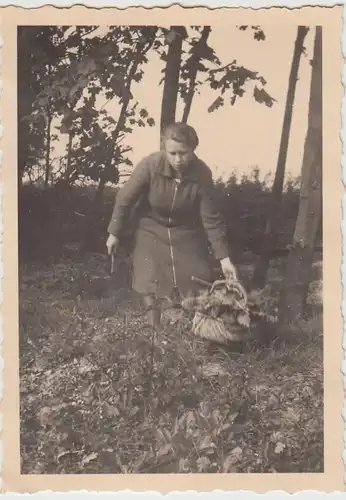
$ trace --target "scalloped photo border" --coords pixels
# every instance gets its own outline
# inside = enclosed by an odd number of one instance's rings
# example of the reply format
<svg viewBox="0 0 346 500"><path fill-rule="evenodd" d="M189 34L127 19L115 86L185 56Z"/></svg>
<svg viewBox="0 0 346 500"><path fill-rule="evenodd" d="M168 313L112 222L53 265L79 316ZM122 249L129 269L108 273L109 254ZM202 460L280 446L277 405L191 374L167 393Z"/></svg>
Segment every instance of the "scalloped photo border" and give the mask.
<svg viewBox="0 0 346 500"><path fill-rule="evenodd" d="M134 492L130 490L115 492L100 492L83 490L66 492L55 492L48 490L31 494L5 493L5 497L32 500L41 499L54 500L60 498L71 500L88 500L117 497L118 500L130 500L140 497L148 499L157 499L163 496L169 497L170 500L193 499L198 496L198 500L221 500L225 499L252 500L261 497L265 500L284 499L288 497L293 497L298 500L322 500L326 499L341 500L346 499L346 475L344 474L345 490L331 493L312 490L305 490L292 494L279 490L274 490L261 494L246 490L236 491L226 491L216 490L206 493L193 491L173 492L164 495L155 491ZM264 0L251 0L219 2L210 0L185 0L180 2L160 1L152 2L148 0L137 1L133 0L104 1L92 0L73 2L63 0L52 2L43 2L39 0L19 0L11 2L0 0L0 7L20 7L26 9L38 9L45 6L64 8L79 6L101 9L109 7L121 9L126 9L130 7L164 8L176 5L186 8L204 7L215 9L226 7L259 9L277 7L292 9L314 6L321 7L343 6L343 33L341 42L343 58L346 58L346 2L312 0L308 2L303 2L299 0L276 1ZM340 136L342 144L342 181L346 186L346 97L344 92L341 111L342 125ZM0 186L0 279L2 285L5 272L3 260L3 241L4 237L3 208L3 196L5 187L1 175ZM4 333L2 313L0 315L0 396L2 400L4 390L3 373L5 361L2 354L2 348ZM346 273L346 260L344 256L344 251L346 243L346 222L343 215L340 227L343 247L341 270L342 287L344 288ZM344 350L343 362L340 369L344 376L344 391L346 387L346 338L344 321L344 333L342 346ZM2 145L4 138L3 116L0 110L0 155L1 173L3 165ZM4 41L1 35L1 23L0 26L0 73L2 69L2 50ZM344 424L344 451L342 459L346 467L346 427ZM343 320L346 315L346 302L343 294L341 307ZM2 111L3 81L0 75L0 109ZM346 88L346 67L344 66L341 77L344 88ZM0 440L0 467L2 472L3 455L2 444ZM343 194L342 203L342 215L346 210L346 198ZM3 289L1 285L0 290L0 304L3 304ZM3 416L1 412L0 417L0 431L2 431ZM344 402L343 416L346 421L346 405Z"/></svg>

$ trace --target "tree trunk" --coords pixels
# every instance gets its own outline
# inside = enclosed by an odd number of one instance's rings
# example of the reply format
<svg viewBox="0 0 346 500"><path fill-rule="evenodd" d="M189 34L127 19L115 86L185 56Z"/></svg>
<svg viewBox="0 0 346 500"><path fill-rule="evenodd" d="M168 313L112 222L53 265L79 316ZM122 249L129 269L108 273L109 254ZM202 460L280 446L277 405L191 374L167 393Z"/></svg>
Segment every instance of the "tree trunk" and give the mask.
<svg viewBox="0 0 346 500"><path fill-rule="evenodd" d="M69 182L71 174L72 174L73 168L71 164L72 146L73 136L73 132L69 130L69 136L67 148L66 166L64 178L67 183Z"/></svg>
<svg viewBox="0 0 346 500"><path fill-rule="evenodd" d="M208 38L211 32L211 26L204 26L202 32L200 39L197 44L193 62L193 70L190 77L189 88L186 99L182 120L183 123L187 123L188 118L190 113L192 102L194 95L195 85L198 72L198 65L201 59L203 47L205 47L207 43Z"/></svg>
<svg viewBox="0 0 346 500"><path fill-rule="evenodd" d="M175 122L177 101L179 86L179 78L181 65L182 49L183 40L186 36L186 29L182 26L172 26L169 34L172 38L169 42L165 72L163 93L161 109L161 120L160 124L161 140L163 132L167 126Z"/></svg>
<svg viewBox="0 0 346 500"><path fill-rule="evenodd" d="M29 133L30 125L28 120L23 120L23 117L27 117L31 114L35 96L33 92L27 92L30 85L30 78L31 74L28 68L30 64L30 53L31 39L24 27L18 27L17 48L18 52L17 63L17 71L18 75L17 82L17 94L18 98L17 111L18 135L18 144L17 149L18 155L17 178L19 192L22 186L23 177L25 173L27 160L30 149ZM31 34L34 38L34 33Z"/></svg>
<svg viewBox="0 0 346 500"><path fill-rule="evenodd" d="M93 204L97 206L98 206L102 199L103 193L105 188L106 182L105 176L102 176L99 181L93 200Z"/></svg>
<svg viewBox="0 0 346 500"><path fill-rule="evenodd" d="M276 243L278 220L278 216L280 212L280 208L285 172L290 132L295 94L301 55L304 49L304 40L309 28L302 26L298 27L289 79L285 110L283 122L281 139L276 171L272 189L271 198L268 209L266 225L260 250L259 258L255 270L253 280L254 285L259 288L263 288L265 285L272 251Z"/></svg>
<svg viewBox="0 0 346 500"><path fill-rule="evenodd" d="M322 27L317 25L314 46L314 54L312 64L312 71L310 92L308 129L305 144L302 169L302 177L298 216L291 250L288 259L281 297L280 312L280 320L288 323L302 316L306 301L310 280L317 235L322 214L322 87Z"/></svg>
<svg viewBox="0 0 346 500"><path fill-rule="evenodd" d="M47 188L49 183L50 167L50 155L51 135L51 131L52 115L51 110L52 109L48 108L47 119L47 142L46 147L45 168L45 174L44 187Z"/></svg>

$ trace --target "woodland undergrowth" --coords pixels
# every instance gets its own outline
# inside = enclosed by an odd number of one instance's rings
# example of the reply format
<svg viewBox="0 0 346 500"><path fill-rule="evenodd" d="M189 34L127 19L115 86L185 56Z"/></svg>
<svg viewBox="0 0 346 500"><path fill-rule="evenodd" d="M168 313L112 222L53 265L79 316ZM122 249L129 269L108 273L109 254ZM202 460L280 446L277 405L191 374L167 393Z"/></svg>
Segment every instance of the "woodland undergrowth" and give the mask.
<svg viewBox="0 0 346 500"><path fill-rule="evenodd" d="M155 335L146 324L142 309L125 289L116 289L106 275L100 277L99 262L88 261L88 276L94 275L95 290L79 283L85 264L66 260L55 266L22 266L20 286L21 464L23 474L151 473L246 472L323 472L323 352L322 315L319 304L311 318L294 326L282 336L276 336L242 346L223 347L200 340L191 335L188 321L171 324L167 321ZM271 270L276 280L281 279Z"/></svg>

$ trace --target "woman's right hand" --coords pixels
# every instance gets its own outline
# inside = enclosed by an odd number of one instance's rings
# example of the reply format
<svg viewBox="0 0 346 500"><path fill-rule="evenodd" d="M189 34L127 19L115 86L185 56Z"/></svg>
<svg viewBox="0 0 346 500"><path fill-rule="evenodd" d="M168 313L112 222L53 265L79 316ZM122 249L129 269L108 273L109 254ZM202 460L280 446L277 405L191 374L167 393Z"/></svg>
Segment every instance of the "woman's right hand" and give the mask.
<svg viewBox="0 0 346 500"><path fill-rule="evenodd" d="M106 244L108 252L108 255L115 255L116 253L119 242L119 239L115 236L111 234L109 234Z"/></svg>

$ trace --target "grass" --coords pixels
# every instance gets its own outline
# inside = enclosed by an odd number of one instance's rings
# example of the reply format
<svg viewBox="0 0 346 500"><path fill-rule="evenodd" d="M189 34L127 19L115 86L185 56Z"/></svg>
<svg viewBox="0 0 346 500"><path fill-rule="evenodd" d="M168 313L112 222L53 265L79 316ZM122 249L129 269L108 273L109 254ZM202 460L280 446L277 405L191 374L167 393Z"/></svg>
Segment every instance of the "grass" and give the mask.
<svg viewBox="0 0 346 500"><path fill-rule="evenodd" d="M21 453L22 474L154 473L241 472L267 473L274 472L323 472L323 356L322 313L317 311L312 318L292 328L284 339L253 344L244 349L228 348L212 345L192 337L187 324L166 324L153 339L153 332L147 327L140 307L125 289L116 289L115 283L106 278L105 266L96 255L87 260L88 274L96 277L88 289L84 264L66 260L55 266L21 266L20 301ZM271 269L271 279L278 281L278 273Z"/></svg>

